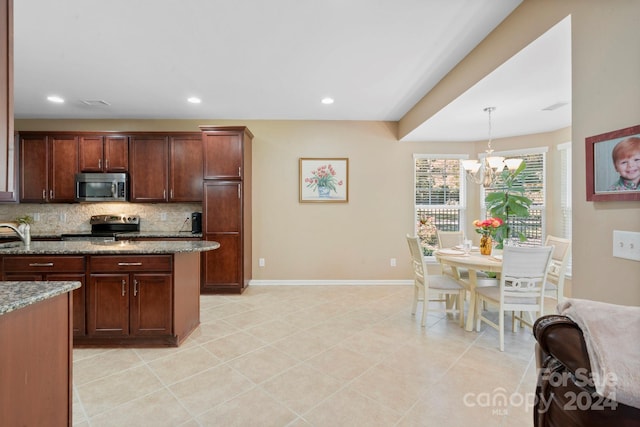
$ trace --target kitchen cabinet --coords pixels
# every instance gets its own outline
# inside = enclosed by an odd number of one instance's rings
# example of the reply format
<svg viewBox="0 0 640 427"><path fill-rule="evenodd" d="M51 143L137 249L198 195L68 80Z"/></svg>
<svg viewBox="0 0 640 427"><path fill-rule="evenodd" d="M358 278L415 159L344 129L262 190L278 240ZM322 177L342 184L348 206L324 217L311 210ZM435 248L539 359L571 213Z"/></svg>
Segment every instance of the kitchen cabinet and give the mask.
<svg viewBox="0 0 640 427"><path fill-rule="evenodd" d="M76 281L81 282L81 287L73 290L73 336L80 336L85 334L85 256L15 256L13 257L3 257L2 262L3 280L8 281Z"/></svg>
<svg viewBox="0 0 640 427"><path fill-rule="evenodd" d="M168 137L165 135L138 135L130 137L130 201L147 203L152 202L163 202L168 200Z"/></svg>
<svg viewBox="0 0 640 427"><path fill-rule="evenodd" d="M2 426L72 426L72 383L73 361L71 323L71 292L65 292L52 297L47 295L56 288L48 288L41 293L29 296L41 299L26 306L0 315L0 413Z"/></svg>
<svg viewBox="0 0 640 427"><path fill-rule="evenodd" d="M26 203L61 202L75 202L75 175L78 171L78 137L71 134L33 134L25 133L20 136L20 202Z"/></svg>
<svg viewBox="0 0 640 427"><path fill-rule="evenodd" d="M202 143L200 134L188 133L171 133L164 135L139 135L131 136L130 143L130 171L131 193L130 202L197 202L202 200Z"/></svg>
<svg viewBox="0 0 640 427"><path fill-rule="evenodd" d="M172 283L172 257L168 255L150 256L142 255L138 256L91 256L89 261L91 270L87 294L87 336L92 337L113 337L172 336L172 327L173 290Z"/></svg>
<svg viewBox="0 0 640 427"><path fill-rule="evenodd" d="M169 189L169 202L198 202L202 201L203 195L203 151L201 135L199 134L192 135L170 136L169 147L170 151L169 160L169 176L170 182Z"/></svg>
<svg viewBox="0 0 640 427"><path fill-rule="evenodd" d="M252 274L251 191L251 145L253 136L247 128L243 127L203 127L204 169L203 220L203 240L218 241L221 246L215 253L203 253L201 293L242 293L251 279Z"/></svg>
<svg viewBox="0 0 640 427"><path fill-rule="evenodd" d="M15 183L14 119L13 106L13 0L0 0L0 46L2 46L2 54L0 54L0 170L4 170L0 175L0 202L13 202L17 201Z"/></svg>
<svg viewBox="0 0 640 427"><path fill-rule="evenodd" d="M86 172L123 173L128 171L129 158L128 157L128 137L123 135L88 135L79 137L79 152L80 172Z"/></svg>

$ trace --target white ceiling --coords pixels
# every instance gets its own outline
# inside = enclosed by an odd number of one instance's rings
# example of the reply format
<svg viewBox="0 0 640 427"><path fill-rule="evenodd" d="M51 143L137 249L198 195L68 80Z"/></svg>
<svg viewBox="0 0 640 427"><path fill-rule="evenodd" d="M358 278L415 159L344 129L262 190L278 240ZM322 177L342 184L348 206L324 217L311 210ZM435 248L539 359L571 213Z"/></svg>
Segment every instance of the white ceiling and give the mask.
<svg viewBox="0 0 640 427"><path fill-rule="evenodd" d="M522 0L203 0L57 0L15 0L14 5L15 118L224 119L398 120L518 5ZM493 129L500 129L499 118L508 117L510 123L529 126L533 120L525 104L536 110L559 101L570 101L570 83L562 73L570 56L570 46L552 40L533 50L545 60L517 64L492 81L490 77L452 103L409 136L406 140L452 139L482 139L487 133L487 123L482 108L491 102L497 107ZM567 117L535 125L532 132L568 126ZM65 104L51 104L45 98L54 94L65 98ZM325 95L335 98L335 104L325 106L319 102ZM202 103L196 105L185 102L188 96L202 97ZM110 105L86 106L82 101L104 101ZM524 120L514 118L514 113L523 113Z"/></svg>

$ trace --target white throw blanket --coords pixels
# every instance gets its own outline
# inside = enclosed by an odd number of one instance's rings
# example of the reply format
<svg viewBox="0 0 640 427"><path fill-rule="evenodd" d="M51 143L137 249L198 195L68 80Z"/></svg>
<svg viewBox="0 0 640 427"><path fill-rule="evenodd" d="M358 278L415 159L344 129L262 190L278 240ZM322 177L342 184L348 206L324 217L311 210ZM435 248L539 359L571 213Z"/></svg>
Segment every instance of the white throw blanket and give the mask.
<svg viewBox="0 0 640 427"><path fill-rule="evenodd" d="M577 299L567 299L556 307L559 313L568 317L579 325L583 333L591 365L596 391L601 395L630 406L640 408L640 307L615 305L596 301Z"/></svg>

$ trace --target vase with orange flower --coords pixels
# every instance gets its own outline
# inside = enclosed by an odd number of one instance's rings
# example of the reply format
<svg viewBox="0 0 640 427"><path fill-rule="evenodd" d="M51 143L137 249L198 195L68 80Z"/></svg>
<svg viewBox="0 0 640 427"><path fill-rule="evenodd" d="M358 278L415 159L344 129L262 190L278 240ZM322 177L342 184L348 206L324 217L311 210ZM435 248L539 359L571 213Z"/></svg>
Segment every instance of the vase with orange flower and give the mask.
<svg viewBox="0 0 640 427"><path fill-rule="evenodd" d="M473 223L476 232L482 235L480 242L479 248L482 255L491 255L492 247L492 238L499 227L503 225L503 220L495 217L491 217L484 220L474 220Z"/></svg>

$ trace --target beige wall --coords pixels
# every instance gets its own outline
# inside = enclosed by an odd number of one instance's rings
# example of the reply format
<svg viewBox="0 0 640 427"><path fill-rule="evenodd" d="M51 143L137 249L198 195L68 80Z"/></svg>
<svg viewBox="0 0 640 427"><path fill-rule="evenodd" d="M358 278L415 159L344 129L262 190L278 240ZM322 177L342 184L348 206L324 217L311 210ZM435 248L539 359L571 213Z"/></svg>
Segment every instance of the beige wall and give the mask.
<svg viewBox="0 0 640 427"><path fill-rule="evenodd" d="M425 96L399 123L399 136L404 135L541 34L567 16L571 14L572 30L572 139L573 187L573 297L625 304L640 305L640 262L621 259L612 257L612 233L614 229L640 232L640 202L586 202L585 169L585 137L640 124L640 56L638 50L640 39L637 23L640 18L640 3L636 0L526 0L432 91Z"/></svg>

